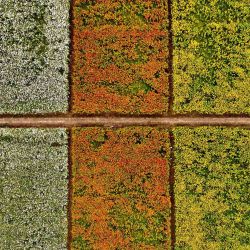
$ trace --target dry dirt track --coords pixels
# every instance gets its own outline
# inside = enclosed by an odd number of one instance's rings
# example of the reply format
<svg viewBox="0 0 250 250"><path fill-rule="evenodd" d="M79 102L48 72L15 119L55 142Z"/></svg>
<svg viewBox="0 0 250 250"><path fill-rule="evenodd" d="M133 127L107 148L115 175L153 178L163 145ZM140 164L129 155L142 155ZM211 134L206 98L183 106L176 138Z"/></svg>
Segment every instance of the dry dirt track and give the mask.
<svg viewBox="0 0 250 250"><path fill-rule="evenodd" d="M47 116L39 117L0 117L0 127L64 127L68 128L80 126L95 126L112 127L135 126L158 126L163 127L186 126L217 126L246 127L250 127L250 117L218 117L214 116L192 117L179 116L169 117L106 117L81 117L71 116L73 117L67 116L45 117Z"/></svg>

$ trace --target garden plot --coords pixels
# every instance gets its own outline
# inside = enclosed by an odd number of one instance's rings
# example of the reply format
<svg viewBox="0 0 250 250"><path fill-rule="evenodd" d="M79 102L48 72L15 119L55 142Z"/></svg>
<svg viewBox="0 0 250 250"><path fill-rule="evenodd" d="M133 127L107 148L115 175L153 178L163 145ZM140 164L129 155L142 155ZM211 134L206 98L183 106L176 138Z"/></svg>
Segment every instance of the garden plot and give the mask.
<svg viewBox="0 0 250 250"><path fill-rule="evenodd" d="M15 129L1 128L0 131L0 198L1 202L0 207L0 249L67 249L67 199L68 195L67 186L68 182L67 163L68 154L67 137L67 132L63 129Z"/></svg>
<svg viewBox="0 0 250 250"><path fill-rule="evenodd" d="M168 157L169 151L168 134L166 130L138 127L115 129L88 128L84 129L75 129L73 133L72 150L73 155L72 204L72 249L167 249L170 245L170 201L168 183Z"/></svg>
<svg viewBox="0 0 250 250"><path fill-rule="evenodd" d="M42 0L38 1L34 0L27 1L5 0L0 2L1 15L0 19L1 25L0 34L1 38L0 85L0 114L7 113L15 114L32 113L66 112L68 108L68 70L69 24L69 0Z"/></svg>
<svg viewBox="0 0 250 250"><path fill-rule="evenodd" d="M237 114L240 113L250 114L250 99L249 76L250 61L249 52L249 2L248 0L216 0L212 1L196 0L173 0L173 30L174 56L173 65L174 73L173 77L174 81L174 111L177 113L188 113L192 112L208 114L214 113L218 114L233 113Z"/></svg>
<svg viewBox="0 0 250 250"><path fill-rule="evenodd" d="M168 104L168 13L166 2L162 0L158 1L144 1L140 0L132 1L113 1L109 0L101 1L94 1L78 0L74 1L73 14L73 52L72 83L73 111L77 113L104 113L109 112L135 114L153 114L166 112Z"/></svg>
<svg viewBox="0 0 250 250"><path fill-rule="evenodd" d="M248 249L250 240L249 235L249 186L250 164L250 130L237 128L214 128L203 127L194 129L184 128L177 128L174 130L175 140L175 193L176 215L176 249Z"/></svg>

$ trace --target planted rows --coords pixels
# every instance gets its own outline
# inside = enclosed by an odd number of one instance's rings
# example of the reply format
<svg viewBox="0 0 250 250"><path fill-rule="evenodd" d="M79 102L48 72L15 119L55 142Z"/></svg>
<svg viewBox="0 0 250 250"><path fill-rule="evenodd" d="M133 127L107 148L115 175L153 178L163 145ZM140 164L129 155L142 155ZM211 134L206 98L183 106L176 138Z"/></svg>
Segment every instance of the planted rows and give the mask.
<svg viewBox="0 0 250 250"><path fill-rule="evenodd" d="M72 134L71 152L72 162L72 175L70 180L72 189L68 190L68 155L67 134L64 129L0 129L0 197L1 201L0 210L0 246L6 249L40 248L45 249L66 249L68 232L71 249L170 249L171 242L170 217L169 171L170 155L169 135L167 130L147 127L134 127L118 129L105 128L74 128ZM250 241L249 232L249 197L248 192L250 169L250 130L246 129L217 127L215 128L202 127L198 128L177 128L173 130L175 139L174 152L175 183L174 188L175 210L175 249L247 249ZM69 227L66 209L71 216ZM70 192L71 202L67 201Z"/></svg>
<svg viewBox="0 0 250 250"><path fill-rule="evenodd" d="M166 2L162 0L152 1L144 1L140 0L132 1L113 1L109 0L99 1L75 0L73 8L73 65L72 78L73 86L72 90L73 98L73 112L78 113L108 113L106 112L137 114L142 113L153 114L166 112L168 103L168 34L167 30L168 26L168 11Z"/></svg>
<svg viewBox="0 0 250 250"><path fill-rule="evenodd" d="M250 99L249 76L250 61L249 52L249 8L247 0L217 0L213 1L195 0L173 0L173 38L174 52L173 69L174 73L173 77L174 81L174 111L177 113L191 113L189 112L209 114L214 113L218 114L233 113L250 113Z"/></svg>
<svg viewBox="0 0 250 250"><path fill-rule="evenodd" d="M0 128L0 198L1 202L0 207L0 249L66 249L67 241L67 202L68 192L67 187L68 183L67 162L68 155L67 134L64 129L16 129Z"/></svg>
<svg viewBox="0 0 250 250"><path fill-rule="evenodd" d="M98 1L78 0L72 1L72 23L69 22L70 0L24 1L5 0L0 3L1 13L0 20L1 24L0 101L0 114L62 113L67 111L70 101L73 113L98 114L108 113L133 114L166 114L168 109L170 63L169 50L169 13L167 1L163 0L131 1L107 0ZM250 114L249 61L249 29L247 0L218 0L207 2L203 0L172 0L173 59L173 88L174 100L173 111L178 114L188 113L219 114ZM72 80L72 100L68 100L69 93L68 78ZM72 42L72 50L71 71L69 73L69 46ZM69 28L72 24L72 41L69 38Z"/></svg>
<svg viewBox="0 0 250 250"><path fill-rule="evenodd" d="M42 0L38 1L34 0L26 1L5 0L0 2L1 15L0 20L1 25L0 34L1 39L0 84L0 114L9 113L13 114L34 113L66 112L68 108L68 64L69 30L69 0Z"/></svg>

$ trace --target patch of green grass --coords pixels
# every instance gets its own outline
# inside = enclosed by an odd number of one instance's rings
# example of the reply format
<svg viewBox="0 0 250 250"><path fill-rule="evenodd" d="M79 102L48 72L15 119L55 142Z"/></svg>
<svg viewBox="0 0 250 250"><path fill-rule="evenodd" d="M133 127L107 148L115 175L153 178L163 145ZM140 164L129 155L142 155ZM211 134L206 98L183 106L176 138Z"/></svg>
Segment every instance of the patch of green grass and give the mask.
<svg viewBox="0 0 250 250"><path fill-rule="evenodd" d="M79 236L75 238L74 238L72 243L73 249L78 250L89 250L94 249L90 247L89 241L85 240L80 236Z"/></svg>
<svg viewBox="0 0 250 250"><path fill-rule="evenodd" d="M146 93L152 90L152 87L144 81L138 81L136 82L135 82L128 86L128 88L129 92L133 94L137 94L138 92L142 92Z"/></svg>

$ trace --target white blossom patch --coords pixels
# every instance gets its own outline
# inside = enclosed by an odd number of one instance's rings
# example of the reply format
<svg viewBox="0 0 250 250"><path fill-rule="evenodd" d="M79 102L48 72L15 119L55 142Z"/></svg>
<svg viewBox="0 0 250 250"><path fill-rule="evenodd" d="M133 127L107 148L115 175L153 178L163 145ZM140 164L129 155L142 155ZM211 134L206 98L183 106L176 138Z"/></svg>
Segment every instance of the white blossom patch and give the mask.
<svg viewBox="0 0 250 250"><path fill-rule="evenodd" d="M0 249L29 249L60 250L67 249L67 183L68 173L67 168L68 160L67 132L63 129L18 129L0 128L0 135L0 220Z"/></svg>
<svg viewBox="0 0 250 250"><path fill-rule="evenodd" d="M68 107L68 65L69 43L69 0L0 0L0 26L1 24L0 34L0 113L38 113L61 112L66 112Z"/></svg>

